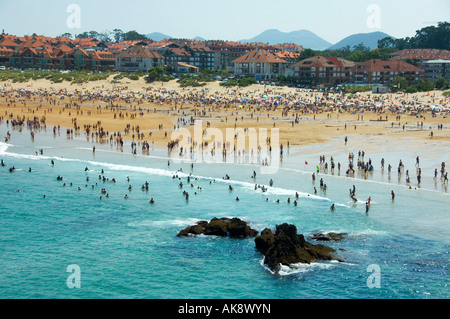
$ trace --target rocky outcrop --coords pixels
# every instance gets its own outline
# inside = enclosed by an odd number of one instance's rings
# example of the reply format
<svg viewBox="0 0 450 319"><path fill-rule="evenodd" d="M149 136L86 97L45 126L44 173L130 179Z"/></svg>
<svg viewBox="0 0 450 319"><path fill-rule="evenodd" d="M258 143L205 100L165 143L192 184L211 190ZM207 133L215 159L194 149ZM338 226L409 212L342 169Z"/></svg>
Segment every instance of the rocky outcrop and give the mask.
<svg viewBox="0 0 450 319"><path fill-rule="evenodd" d="M180 231L177 236L184 236L204 234L205 235L213 235L225 237L228 236L234 238L240 238L255 237L258 233L257 231L249 227L247 223L238 218L214 218L209 221L200 221L195 225L190 226Z"/></svg>
<svg viewBox="0 0 450 319"><path fill-rule="evenodd" d="M297 229L295 225L285 223L277 226L274 234L270 229L267 228L262 231L260 235L255 238L255 243L256 247L265 257L264 262L272 271L277 272L280 270L280 265L289 265L297 263L310 263L319 260L335 260L342 261L335 255L335 251L333 248L323 245L314 245L306 241L305 240L303 234L297 234Z"/></svg>
<svg viewBox="0 0 450 319"><path fill-rule="evenodd" d="M271 229L266 228L258 235L257 231L249 227L246 222L238 218L213 218L209 222L204 220L197 222L197 224L187 227L179 232L177 236L191 236L200 234L236 238L242 238L255 237L255 244L257 249L265 256L264 262L273 272L278 272L283 264L287 266L292 264L301 263L310 263L322 260L332 260L343 261L335 253L334 248L319 244L314 245L306 241L302 234L297 234L297 229L295 225L285 223L281 225L277 225L274 233ZM329 233L327 234L315 234L307 239L324 240L342 240L342 234Z"/></svg>

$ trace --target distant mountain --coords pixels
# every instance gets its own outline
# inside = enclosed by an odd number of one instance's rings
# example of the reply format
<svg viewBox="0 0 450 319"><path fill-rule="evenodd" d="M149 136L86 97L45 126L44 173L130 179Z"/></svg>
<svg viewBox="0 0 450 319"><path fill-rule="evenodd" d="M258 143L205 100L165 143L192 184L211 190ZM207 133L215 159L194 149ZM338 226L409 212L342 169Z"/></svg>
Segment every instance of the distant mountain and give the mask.
<svg viewBox="0 0 450 319"><path fill-rule="evenodd" d="M300 45L304 48L308 48L316 50L322 50L326 49L332 45L332 44L318 36L312 32L307 30L301 30L289 32L282 32L276 29L271 29L265 31L258 35L250 39L240 40L239 42L243 43L248 42L256 42L267 43L272 45L286 43L292 43Z"/></svg>
<svg viewBox="0 0 450 319"><path fill-rule="evenodd" d="M337 43L333 45L328 48L330 50L337 50L350 45L351 50L355 46L361 43L370 48L371 50L377 48L378 44L378 40L387 37L392 37L384 32L373 32L371 33L360 33L351 35L345 38Z"/></svg>
<svg viewBox="0 0 450 319"><path fill-rule="evenodd" d="M158 32L154 32L150 34L147 34L146 36L147 38L157 42L166 39L168 39L173 38L169 36Z"/></svg>
<svg viewBox="0 0 450 319"><path fill-rule="evenodd" d="M198 41L205 41L207 40L199 36L196 37L192 39Z"/></svg>

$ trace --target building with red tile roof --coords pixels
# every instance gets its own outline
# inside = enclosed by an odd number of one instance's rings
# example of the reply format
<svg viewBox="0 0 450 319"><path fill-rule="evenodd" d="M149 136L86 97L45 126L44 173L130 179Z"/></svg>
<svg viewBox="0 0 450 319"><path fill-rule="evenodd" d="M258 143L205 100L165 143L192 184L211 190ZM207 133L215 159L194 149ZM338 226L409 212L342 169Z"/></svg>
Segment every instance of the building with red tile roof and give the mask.
<svg viewBox="0 0 450 319"><path fill-rule="evenodd" d="M321 84L337 84L349 82L349 69L355 65L354 62L343 59L342 58L334 57L315 56L297 62L290 67L294 72L294 77L297 77L302 83Z"/></svg>
<svg viewBox="0 0 450 319"><path fill-rule="evenodd" d="M79 69L84 69L100 71L104 71L111 70L115 68L115 59L113 54L109 52L105 51L88 51L80 48L76 48L72 55L73 57L73 62L74 68Z"/></svg>
<svg viewBox="0 0 450 319"><path fill-rule="evenodd" d="M284 75L284 71L287 64L287 61L280 58L275 54L267 50L261 49L256 49L241 56L233 61L234 65L234 74L238 76L248 76L253 77L257 80L271 80L281 75Z"/></svg>
<svg viewBox="0 0 450 319"><path fill-rule="evenodd" d="M1 47L0 45L0 66L2 66L9 67L9 63L10 59L13 55L14 54L14 50L6 47Z"/></svg>
<svg viewBox="0 0 450 319"><path fill-rule="evenodd" d="M420 62L424 61L442 59L450 59L450 51L446 50L434 49L404 49L391 54L391 59L394 60L407 61L407 60L411 61L415 60Z"/></svg>
<svg viewBox="0 0 450 319"><path fill-rule="evenodd" d="M378 59L373 59L367 61L355 64L354 66L350 68L350 82L358 84L389 84L394 83L394 80L398 77L402 77L407 80L409 84L416 84L425 72L423 70L411 64L399 60L385 61Z"/></svg>
<svg viewBox="0 0 450 319"><path fill-rule="evenodd" d="M135 45L115 55L115 65L117 70L126 72L145 71L153 67L162 67L164 63L164 58L163 56L140 45Z"/></svg>

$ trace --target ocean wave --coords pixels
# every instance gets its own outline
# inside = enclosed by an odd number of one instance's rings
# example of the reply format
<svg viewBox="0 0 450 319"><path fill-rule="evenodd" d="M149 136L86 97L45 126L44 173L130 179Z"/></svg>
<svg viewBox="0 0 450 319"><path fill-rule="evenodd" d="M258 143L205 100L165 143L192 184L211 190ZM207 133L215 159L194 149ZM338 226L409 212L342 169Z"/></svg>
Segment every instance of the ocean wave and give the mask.
<svg viewBox="0 0 450 319"><path fill-rule="evenodd" d="M326 270L334 268L340 262L336 261L328 261L326 262L314 262L309 264L305 263L297 263L289 265L290 266L280 264L280 269L277 275L283 276L287 276L304 273L307 273L319 270ZM267 270L274 275L277 274L264 264L264 258L261 258L260 264Z"/></svg>
<svg viewBox="0 0 450 319"><path fill-rule="evenodd" d="M127 224L127 226L132 227L140 227L165 228L174 226L181 227L185 227L196 224L201 219L191 218L186 218L188 219L184 219L162 220L146 220L135 222L131 222Z"/></svg>
<svg viewBox="0 0 450 319"><path fill-rule="evenodd" d="M5 155L3 154L7 151L8 147L12 146L11 144L7 144L3 142L0 142L0 155Z"/></svg>
<svg viewBox="0 0 450 319"><path fill-rule="evenodd" d="M50 160L68 162L74 162L83 163L86 165L99 166L105 169L117 171L126 171L142 173L146 173L150 175L156 175L170 177L177 176L183 178L189 177L195 179L214 181L218 183L223 183L236 186L239 186L249 191L255 191L255 183L241 181L229 179L189 174L181 171L177 171L140 166L134 166L130 165L118 164L77 159L52 156L21 154L15 153L3 152L3 154L13 157L34 160ZM257 188L256 191L267 196L290 196L294 197L297 193L299 198L307 198L325 201L331 201L330 199L316 195L290 189L260 185L265 187L265 191L262 191L262 188ZM340 206L347 206L343 204L336 204Z"/></svg>

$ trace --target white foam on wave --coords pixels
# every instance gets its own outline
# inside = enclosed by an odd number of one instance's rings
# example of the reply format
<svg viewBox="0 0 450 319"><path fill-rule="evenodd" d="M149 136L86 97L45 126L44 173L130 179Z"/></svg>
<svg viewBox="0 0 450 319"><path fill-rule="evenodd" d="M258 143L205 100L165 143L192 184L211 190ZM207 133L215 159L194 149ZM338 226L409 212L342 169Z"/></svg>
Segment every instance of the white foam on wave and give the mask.
<svg viewBox="0 0 450 319"><path fill-rule="evenodd" d="M13 153L7 152L3 152L3 155L6 155L10 157L17 158L36 160L53 160L67 162L72 162L85 163L91 165L104 167L112 170L121 171L129 171L142 173L146 173L154 175L168 176L172 176L177 173L180 176L188 176L187 174L180 172L176 172L176 173L161 169L145 167L117 164L100 162L77 159L58 157L53 156L53 157L41 155L33 155ZM91 172L94 170L90 170Z"/></svg>
<svg viewBox="0 0 450 319"><path fill-rule="evenodd" d="M350 236L355 236L353 237L362 236L374 236L372 235L381 236L388 235L388 232L386 231L369 229L365 229L363 230L356 231L350 232L347 234Z"/></svg>
<svg viewBox="0 0 450 319"><path fill-rule="evenodd" d="M35 160L51 160L67 162L73 162L84 163L88 165L99 166L115 171L126 171L142 173L146 173L150 175L156 175L170 177L176 176L181 177L188 177L206 180L213 180L216 182L234 185L238 185L245 189L251 191L255 190L255 183L246 182L235 180L188 174L181 171L170 171L165 169L161 169L148 167L127 165L93 161L52 156L20 154L16 153L2 152L11 157ZM267 190L263 192L261 188L257 188L256 190L262 194L269 195L294 196L298 194L299 198L309 198L317 200L330 201L330 199L323 197L307 193L294 190L275 187L265 186ZM338 205L347 206L343 204L336 204Z"/></svg>
<svg viewBox="0 0 450 319"><path fill-rule="evenodd" d="M193 225L197 223L201 219L192 218L182 219L164 220L145 220L137 222L131 222L127 224L130 227L142 227L163 228L175 226L180 227L185 227Z"/></svg>
<svg viewBox="0 0 450 319"><path fill-rule="evenodd" d="M12 145L1 142L0 143L0 155L4 155L10 145L11 147Z"/></svg>
<svg viewBox="0 0 450 319"><path fill-rule="evenodd" d="M339 262L337 261L329 261L327 262L314 262L309 264L305 263L298 263L292 264L288 266L280 264L280 269L277 275L283 276L287 276L297 274L312 272L318 270L326 270L334 268ZM264 264L264 257L259 263L271 273L274 274L276 273L273 271Z"/></svg>

